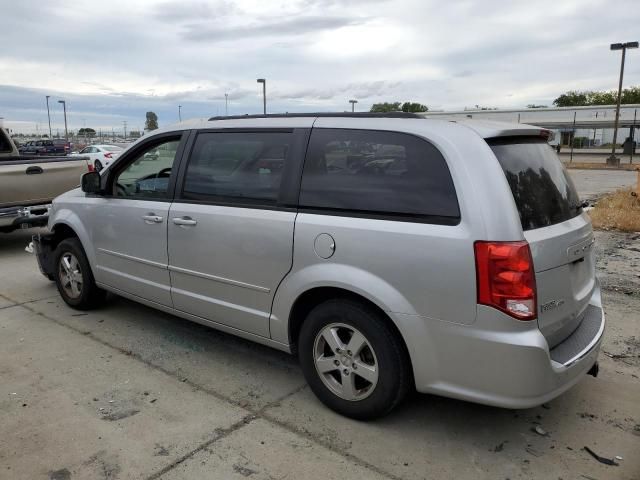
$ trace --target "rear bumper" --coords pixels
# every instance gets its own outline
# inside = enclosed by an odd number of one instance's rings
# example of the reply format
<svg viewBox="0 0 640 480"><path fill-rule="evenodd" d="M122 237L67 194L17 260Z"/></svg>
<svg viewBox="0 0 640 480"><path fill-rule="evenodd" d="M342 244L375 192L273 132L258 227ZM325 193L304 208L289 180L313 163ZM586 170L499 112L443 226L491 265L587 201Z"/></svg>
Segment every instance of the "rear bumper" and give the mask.
<svg viewBox="0 0 640 480"><path fill-rule="evenodd" d="M21 228L28 228L47 225L51 204L40 205L23 207L0 208L0 228L9 230Z"/></svg>
<svg viewBox="0 0 640 480"><path fill-rule="evenodd" d="M509 408L530 408L549 401L568 390L584 377L596 363L604 334L605 320L597 291L589 307L588 315L575 332L551 351L546 340L537 327L526 322L518 322L489 307L478 306L478 321L469 326L427 320L430 339L427 344L409 346L413 364L417 390L424 393L432 393L494 406Z"/></svg>

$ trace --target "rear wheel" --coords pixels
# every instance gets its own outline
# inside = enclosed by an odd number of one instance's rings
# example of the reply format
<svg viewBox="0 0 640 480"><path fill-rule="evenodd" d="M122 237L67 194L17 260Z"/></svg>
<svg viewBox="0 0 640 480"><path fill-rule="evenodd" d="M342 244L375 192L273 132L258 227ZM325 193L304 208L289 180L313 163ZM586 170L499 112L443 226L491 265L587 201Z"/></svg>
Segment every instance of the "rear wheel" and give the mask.
<svg viewBox="0 0 640 480"><path fill-rule="evenodd" d="M84 310L95 308L103 302L106 295L105 291L96 286L89 264L81 244L77 238L68 238L59 243L55 253L55 281L59 292L65 303L74 308Z"/></svg>
<svg viewBox="0 0 640 480"><path fill-rule="evenodd" d="M94 167L97 172L99 172L104 168L100 160L96 159L94 163Z"/></svg>
<svg viewBox="0 0 640 480"><path fill-rule="evenodd" d="M335 411L351 418L368 419L379 417L388 413L404 399L412 384L409 360L402 340L379 311L364 303L347 299L334 299L320 304L309 313L301 329L298 346L300 363L305 377L311 388L321 401Z"/></svg>

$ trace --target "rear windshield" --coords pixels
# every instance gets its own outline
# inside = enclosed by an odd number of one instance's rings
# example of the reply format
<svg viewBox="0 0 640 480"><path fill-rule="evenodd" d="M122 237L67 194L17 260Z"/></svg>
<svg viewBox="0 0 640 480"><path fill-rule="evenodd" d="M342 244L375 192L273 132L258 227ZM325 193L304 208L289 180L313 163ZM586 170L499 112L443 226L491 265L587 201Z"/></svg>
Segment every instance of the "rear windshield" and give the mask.
<svg viewBox="0 0 640 480"><path fill-rule="evenodd" d="M554 151L544 139L516 138L501 138L487 140L502 168L510 186L520 217L523 231L545 227L566 221L579 215L582 211L578 195L571 179Z"/></svg>
<svg viewBox="0 0 640 480"><path fill-rule="evenodd" d="M106 151L109 152L118 152L124 150L120 147L116 146L102 146L101 148Z"/></svg>

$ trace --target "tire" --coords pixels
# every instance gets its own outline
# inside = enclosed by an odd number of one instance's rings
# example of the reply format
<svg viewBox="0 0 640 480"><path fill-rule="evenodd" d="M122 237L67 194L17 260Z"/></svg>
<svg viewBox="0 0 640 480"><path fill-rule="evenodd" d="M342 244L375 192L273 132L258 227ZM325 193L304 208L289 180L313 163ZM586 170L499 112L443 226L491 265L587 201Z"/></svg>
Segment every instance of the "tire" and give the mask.
<svg viewBox="0 0 640 480"><path fill-rule="evenodd" d="M400 336L388 323L388 319L370 305L350 299L333 299L321 303L309 313L302 326L298 341L298 355L303 373L311 389L326 406L345 416L360 420L374 419L388 414L404 399L412 387L413 381L408 354ZM365 345L357 351L351 351L348 346Z"/></svg>
<svg viewBox="0 0 640 480"><path fill-rule="evenodd" d="M77 238L68 238L60 242L55 251L55 269L54 273L56 285L61 296L67 305L77 310L88 310L99 307L104 301L106 295L105 291L96 286L92 272L84 251L80 242Z"/></svg>
<svg viewBox="0 0 640 480"><path fill-rule="evenodd" d="M104 168L100 160L96 159L94 162L94 167L95 169L98 173Z"/></svg>

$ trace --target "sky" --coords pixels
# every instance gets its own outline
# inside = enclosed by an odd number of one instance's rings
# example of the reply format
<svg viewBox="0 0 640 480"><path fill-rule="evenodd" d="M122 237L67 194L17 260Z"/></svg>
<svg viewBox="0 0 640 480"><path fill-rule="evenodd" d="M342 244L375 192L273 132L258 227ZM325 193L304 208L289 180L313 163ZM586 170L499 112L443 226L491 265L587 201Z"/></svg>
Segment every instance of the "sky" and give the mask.
<svg viewBox="0 0 640 480"><path fill-rule="evenodd" d="M262 113L262 88L255 79L267 78L267 109L270 113L350 110L349 99L357 99L356 110L367 111L373 103L388 101L414 101L428 105L431 110L454 110L477 105L497 108L522 107L531 103L549 105L566 90L616 89L621 53L609 51L609 43L640 40L640 3L636 0L535 0L268 0L110 0L106 2L65 0L0 0L0 114L6 127L25 133L45 132L48 128L45 96L49 94L53 132L65 129L60 98L67 102L69 128L122 129L126 120L128 130L143 128L146 111L155 111L161 127L178 121L178 104L184 119L226 114L224 93L228 94L228 114ZM640 49L628 51L624 85L640 85Z"/></svg>

